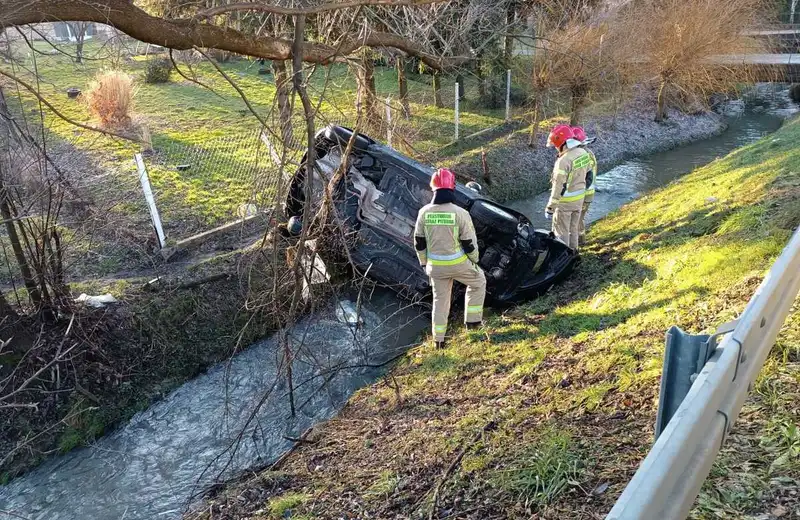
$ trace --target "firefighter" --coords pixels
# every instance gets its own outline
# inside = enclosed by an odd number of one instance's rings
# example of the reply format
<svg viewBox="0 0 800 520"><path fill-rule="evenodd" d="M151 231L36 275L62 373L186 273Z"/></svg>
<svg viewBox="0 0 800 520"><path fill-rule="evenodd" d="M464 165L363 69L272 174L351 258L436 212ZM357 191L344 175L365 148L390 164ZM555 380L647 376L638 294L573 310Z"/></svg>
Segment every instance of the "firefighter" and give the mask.
<svg viewBox="0 0 800 520"><path fill-rule="evenodd" d="M454 203L456 181L453 172L447 169L440 169L432 174L430 186L434 193L433 200L419 211L415 229L415 247L420 264L430 278L433 294L432 324L434 340L437 348L444 348L453 282L455 280L466 285L465 322L468 329L481 327L486 285L485 275L478 265L479 257L477 239L472 220L468 212Z"/></svg>
<svg viewBox="0 0 800 520"><path fill-rule="evenodd" d="M586 216L593 199L595 192L594 182L598 174L597 160L595 155L587 146L587 137L583 128L579 126L572 127L574 139L582 143L579 145L587 151L591 159L591 167L586 176L586 182L585 193L580 220L579 233L579 245L583 245L585 241L585 230Z"/></svg>
<svg viewBox="0 0 800 520"><path fill-rule="evenodd" d="M580 225L580 220L585 191L586 175L591 166L591 159L587 151L579 146L579 142L574 137L572 129L569 125L561 125L554 126L548 137L547 146L557 148L558 156L553 169L551 193L545 211L546 218L553 221L552 229L557 238L573 249L577 251Z"/></svg>

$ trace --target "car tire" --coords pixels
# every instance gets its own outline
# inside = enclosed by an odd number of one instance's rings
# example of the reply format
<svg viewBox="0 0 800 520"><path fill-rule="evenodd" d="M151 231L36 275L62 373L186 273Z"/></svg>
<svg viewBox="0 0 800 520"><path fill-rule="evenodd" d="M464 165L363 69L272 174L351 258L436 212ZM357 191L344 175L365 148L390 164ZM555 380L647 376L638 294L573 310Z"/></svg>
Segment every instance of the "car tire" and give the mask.
<svg viewBox="0 0 800 520"><path fill-rule="evenodd" d="M504 235L515 235L517 232L518 220L515 216L498 206L483 200L479 200L474 202L470 210L470 215L477 226L478 225L488 227L494 232Z"/></svg>

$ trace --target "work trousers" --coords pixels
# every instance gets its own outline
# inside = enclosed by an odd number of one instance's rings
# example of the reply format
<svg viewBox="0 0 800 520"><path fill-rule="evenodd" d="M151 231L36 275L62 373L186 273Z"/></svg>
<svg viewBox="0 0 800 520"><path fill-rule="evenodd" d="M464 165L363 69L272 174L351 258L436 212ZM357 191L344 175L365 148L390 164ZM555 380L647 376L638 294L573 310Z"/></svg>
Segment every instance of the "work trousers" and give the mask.
<svg viewBox="0 0 800 520"><path fill-rule="evenodd" d="M579 238L582 209L569 209L567 210L557 207L553 217L553 232L557 238L566 244L571 248L577 250Z"/></svg>
<svg viewBox="0 0 800 520"><path fill-rule="evenodd" d="M438 342L445 341L452 294L452 286L454 280L466 285L465 306L465 323L481 322L486 289L486 279L482 269L469 260L453 265L427 265L426 272L430 278L433 292L433 301L432 324L434 340Z"/></svg>
<svg viewBox="0 0 800 520"><path fill-rule="evenodd" d="M583 245L585 241L585 224L587 216L588 211L592 201L584 201L579 221L579 244Z"/></svg>

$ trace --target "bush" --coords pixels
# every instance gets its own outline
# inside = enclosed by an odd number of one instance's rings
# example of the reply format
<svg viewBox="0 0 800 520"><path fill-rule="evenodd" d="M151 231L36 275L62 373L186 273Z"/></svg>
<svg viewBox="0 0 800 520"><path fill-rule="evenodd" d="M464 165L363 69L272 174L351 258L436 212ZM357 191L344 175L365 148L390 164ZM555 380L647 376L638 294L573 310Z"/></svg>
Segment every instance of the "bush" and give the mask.
<svg viewBox="0 0 800 520"><path fill-rule="evenodd" d="M173 67L171 60L169 58L161 57L155 57L147 61L144 77L145 83L151 84L164 83L169 82Z"/></svg>
<svg viewBox="0 0 800 520"><path fill-rule="evenodd" d="M134 95L133 80L129 75L118 71L101 72L91 83L88 91L85 95L87 105L90 111L104 128L126 128L131 122L131 112Z"/></svg>

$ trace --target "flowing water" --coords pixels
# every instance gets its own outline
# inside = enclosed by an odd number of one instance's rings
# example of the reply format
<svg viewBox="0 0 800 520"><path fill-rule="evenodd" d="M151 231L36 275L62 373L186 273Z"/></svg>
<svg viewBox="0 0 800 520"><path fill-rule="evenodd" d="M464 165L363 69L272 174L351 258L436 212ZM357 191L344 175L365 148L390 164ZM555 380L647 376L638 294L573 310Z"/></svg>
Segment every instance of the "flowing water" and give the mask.
<svg viewBox="0 0 800 520"><path fill-rule="evenodd" d="M381 363L401 352L428 324L418 308L403 307L392 293L375 293L357 312L355 298L338 300L300 321L290 332L298 354L294 366L296 414L291 416L281 365L280 345L276 336L257 343L227 362L188 382L113 433L97 441L94 445L51 460L25 476L0 489L0 519L166 519L179 517L190 499L220 477L230 476L249 467L274 461L293 444L288 438L298 437L305 429L334 415L356 389L376 379ZM588 218L594 221L647 191L667 183L712 160L779 128L784 114L771 103L759 111L749 108L730 118L728 131L714 138L647 158L628 161L600 175L597 181L597 193ZM548 194L510 204L530 216L538 227L550 227L542 216Z"/></svg>
<svg viewBox="0 0 800 520"><path fill-rule="evenodd" d="M697 168L725 155L736 148L753 142L779 128L787 115L797 110L781 102L782 96L777 100L744 107L740 106L741 110L730 110L735 113L727 116L728 129L720 135L669 151L627 161L605 172L601 171L595 182L596 193L587 215L587 222L593 222L649 191L665 185ZM543 215L550 193L542 193L532 198L506 203L530 218L536 228L550 229L551 224Z"/></svg>
<svg viewBox="0 0 800 520"><path fill-rule="evenodd" d="M429 323L419 308L407 306L388 291L375 293L358 309L357 296L330 302L328 307L304 318L292 330L293 350L299 351L293 367L297 415L291 417L285 376L279 377L282 355L277 335L258 343L189 382L135 417L126 426L88 446L47 462L25 476L0 489L0 519L18 518L47 520L70 519L178 519L190 499L220 477L231 476L251 466L271 462L293 445L289 438L298 438L307 428L334 415L354 391L374 380L380 372L380 364L405 350Z"/></svg>

